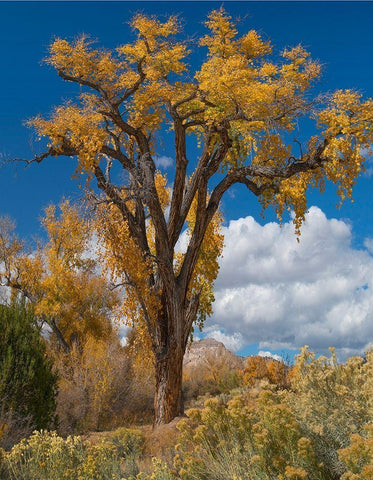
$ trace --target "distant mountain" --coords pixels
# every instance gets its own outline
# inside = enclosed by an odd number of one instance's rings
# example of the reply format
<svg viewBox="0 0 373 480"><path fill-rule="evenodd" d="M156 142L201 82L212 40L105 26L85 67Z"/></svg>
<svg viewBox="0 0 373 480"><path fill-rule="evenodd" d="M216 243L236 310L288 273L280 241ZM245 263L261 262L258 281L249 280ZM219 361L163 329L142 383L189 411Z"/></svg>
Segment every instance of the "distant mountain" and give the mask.
<svg viewBox="0 0 373 480"><path fill-rule="evenodd" d="M196 341L194 341L186 352L184 358L184 367L188 368L192 368L204 365L212 360L224 360L224 363L228 363L233 369L240 369L244 368L246 360L244 357L239 357L227 349L222 342L220 342L212 338L207 338Z"/></svg>

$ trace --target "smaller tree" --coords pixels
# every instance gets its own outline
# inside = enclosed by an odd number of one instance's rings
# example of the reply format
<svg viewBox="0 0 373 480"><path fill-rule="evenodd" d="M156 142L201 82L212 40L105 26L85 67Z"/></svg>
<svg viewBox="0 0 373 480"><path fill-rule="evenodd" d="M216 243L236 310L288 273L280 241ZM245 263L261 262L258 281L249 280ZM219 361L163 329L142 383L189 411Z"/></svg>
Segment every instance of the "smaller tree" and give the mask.
<svg viewBox="0 0 373 480"><path fill-rule="evenodd" d="M78 209L66 200L59 205L60 213L54 204L46 208L42 223L46 231L47 237L45 244L39 244L31 254L14 233L15 224L7 218L0 218L0 285L8 287L14 292L21 292L33 304L40 330L46 323L51 331L50 339L65 351L70 352L72 344L76 341L83 345L88 335L97 338L108 338L112 333L111 315L118 299L117 294L111 288L108 281L97 272L95 260L89 256L92 234L89 221L81 215Z"/></svg>
<svg viewBox="0 0 373 480"><path fill-rule="evenodd" d="M53 421L55 409L56 377L52 370L52 365L46 354L46 347L37 327L35 318L30 308L20 302L14 302L9 306L0 304L0 403L3 414L13 413L22 418L30 420L34 428L47 428Z"/></svg>
<svg viewBox="0 0 373 480"><path fill-rule="evenodd" d="M57 412L59 424L59 432L63 435L75 433L83 433L89 430L105 430L110 429L121 424L122 415L127 406L127 401L130 388L130 363L124 348L120 344L119 338L114 331L112 337L98 339L91 336L87 337L83 344L73 345L69 354L54 350L54 365L59 376L57 402Z"/></svg>

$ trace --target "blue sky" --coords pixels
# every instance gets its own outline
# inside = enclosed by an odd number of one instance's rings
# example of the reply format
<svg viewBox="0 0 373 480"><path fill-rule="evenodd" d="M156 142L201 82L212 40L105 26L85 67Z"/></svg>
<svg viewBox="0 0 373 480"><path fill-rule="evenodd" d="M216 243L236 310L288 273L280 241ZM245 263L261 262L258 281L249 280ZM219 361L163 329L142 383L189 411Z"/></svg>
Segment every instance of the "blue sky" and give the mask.
<svg viewBox="0 0 373 480"><path fill-rule="evenodd" d="M99 40L100 45L110 48L125 43L131 38L127 22L137 11L162 16L177 13L183 20L188 37L199 36L205 31L203 21L212 9L219 8L222 2L0 2L0 38L2 66L0 78L0 154L3 159L14 157L29 157L40 149L30 130L23 126L24 121L39 113L46 114L55 106L79 93L78 88L59 79L52 68L40 64L53 37L59 36L70 39L84 32ZM332 91L338 88L356 88L367 97L373 96L373 37L371 33L373 2L224 2L224 7L232 16L241 18L240 30L257 29L266 38L271 40L277 51L300 43L323 64L323 76L315 91ZM17 221L19 234L24 237L40 233L39 218L44 207L66 196L76 199L82 194L75 181L70 179L74 169L74 161L50 159L39 165L33 165L25 169L22 164L4 166L0 170L0 214L8 214ZM373 176L365 175L359 181L354 193L355 203L347 202L337 211L338 199L332 186L323 196L313 192L309 195L309 204L319 206L329 220L333 217L342 221L350 230L348 241L351 248L362 251L373 236L372 212L373 202L371 193ZM255 200L237 188L224 202L223 209L227 221L253 215L259 226L275 220L274 214L268 211L264 220L259 217L260 209ZM172 150L166 146L161 155L172 156ZM191 64L198 64L199 58L192 55Z"/></svg>

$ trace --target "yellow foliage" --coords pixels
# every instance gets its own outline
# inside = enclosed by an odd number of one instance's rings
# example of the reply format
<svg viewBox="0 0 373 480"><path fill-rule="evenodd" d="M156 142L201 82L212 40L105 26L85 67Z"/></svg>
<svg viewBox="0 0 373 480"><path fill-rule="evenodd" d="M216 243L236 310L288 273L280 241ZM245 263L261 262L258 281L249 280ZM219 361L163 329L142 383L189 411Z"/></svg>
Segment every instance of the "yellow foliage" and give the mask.
<svg viewBox="0 0 373 480"><path fill-rule="evenodd" d="M154 321L159 305L157 296L157 292L152 292L149 286L149 277L152 273L152 266L147 258L144 257L140 249L130 234L129 228L127 222L123 220L117 208L113 205L109 205L103 209L99 209L96 217L97 225L97 232L102 242L100 246L100 254L105 264L107 270L110 274L114 283L122 284L126 288L126 293L121 308L121 314L129 325L133 325L140 322L144 320L140 308L146 307L149 316Z"/></svg>
<svg viewBox="0 0 373 480"><path fill-rule="evenodd" d="M110 337L105 339L98 339L88 335L79 346L73 345L70 353L66 354L51 352L59 379L58 382L57 411L60 432L67 434L112 428L121 416L125 407L130 385L130 368L129 361L124 348L120 346L118 337L114 334Z"/></svg>
<svg viewBox="0 0 373 480"><path fill-rule="evenodd" d="M282 362L259 356L249 356L247 359L246 366L242 373L242 377L245 385L252 386L260 381L267 379L272 384L281 388L285 388L289 387L289 380L288 376L289 372L289 367Z"/></svg>
<svg viewBox="0 0 373 480"><path fill-rule="evenodd" d="M55 110L50 120L46 120L40 117L35 118L29 122L29 125L34 127L40 136L47 136L50 140L49 146L55 149L56 154L63 153L65 148L67 147L78 155L79 163L76 170L76 174L88 173L88 178L92 175L95 166L98 161L99 152L107 139L107 133L102 129L103 117L100 113L97 113L88 106L82 109L77 106L71 105L59 107Z"/></svg>
<svg viewBox="0 0 373 480"><path fill-rule="evenodd" d="M154 148L154 133L162 128L172 105L176 105L181 118L192 123L188 130L204 136L202 125L213 127L217 131L225 125L232 143L222 164L228 171L251 163L259 165L284 168L294 157L293 150L280 139L284 130L295 131L298 115L305 114L314 117L323 131L309 143L307 152L301 155L300 161L310 159L322 147L321 155L326 161L305 173L300 172L290 178L258 176L253 178L258 186L268 185L261 197L263 206L274 205L280 218L285 208L294 209L296 231L299 236L306 209L306 189L311 185L323 189L323 176L337 184L341 199L350 198L356 178L363 168L365 153L372 143L372 100L363 102L360 95L350 90L335 92L325 106L315 114L306 92L321 75L321 67L301 45L283 51L281 60L274 63L269 57L272 52L271 42L263 40L257 31L251 30L240 37L234 21L223 9L211 12L205 24L210 33L200 39L200 47L207 47L207 57L195 75L195 83L186 80L188 48L175 37L181 30L179 20L173 16L162 22L155 17L137 14L130 23L137 38L132 42L121 46L112 52L94 47L93 42L83 36L72 42L57 38L51 46L47 62L55 67L62 77L79 82L94 91L92 95L82 94L81 105L67 105L56 109L49 121L38 117L31 121L41 136L48 137L56 155L66 150L75 150L79 158L77 173L91 176L100 159L102 146L113 145L112 132L118 133L118 125L109 125L113 118L106 102L117 105L124 99L124 121L132 128L140 129L150 138L150 145ZM128 140L128 133L119 132L119 139L125 144ZM212 149L221 139L216 134L210 145Z"/></svg>
<svg viewBox="0 0 373 480"><path fill-rule="evenodd" d="M47 207L42 222L47 234L47 243L38 245L33 254L28 254L19 240L11 235L4 222L0 228L0 245L5 271L0 273L10 287L21 292L30 299L41 325L45 322L50 325L54 334L53 325L57 327L67 343L71 345L72 338L83 342L86 335L92 335L98 338L107 338L112 332L110 317L119 300L116 293L110 290L108 282L105 278L96 272L96 262L89 257L89 249L92 233L89 223L69 201L63 201L60 206L60 215L54 205Z"/></svg>

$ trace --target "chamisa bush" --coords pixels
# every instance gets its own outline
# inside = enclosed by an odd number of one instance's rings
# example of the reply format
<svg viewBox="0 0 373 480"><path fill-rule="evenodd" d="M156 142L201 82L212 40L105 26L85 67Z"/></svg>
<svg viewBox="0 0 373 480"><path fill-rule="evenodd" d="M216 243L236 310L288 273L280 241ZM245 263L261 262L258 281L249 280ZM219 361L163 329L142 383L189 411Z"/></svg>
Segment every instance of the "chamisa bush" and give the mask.
<svg viewBox="0 0 373 480"><path fill-rule="evenodd" d="M229 478L239 480L305 479L326 480L325 470L318 460L311 440L304 437L289 406L282 402L281 396L267 383L265 388L247 391L207 400L203 409L193 409L188 412L188 419L181 421L179 425L181 432L181 441L178 447L179 453L175 458L175 467L179 470L180 479L203 479L224 480Z"/></svg>
<svg viewBox="0 0 373 480"><path fill-rule="evenodd" d="M27 440L23 440L12 448L8 453L3 452L0 458L0 464L1 479L9 480L121 480L126 477L135 478L138 473L136 458L140 455L143 444L143 439L140 433L134 430L121 429L113 433L108 437L95 444L84 442L81 437L68 436L65 440L54 432L50 433L45 431L36 432Z"/></svg>
<svg viewBox="0 0 373 480"><path fill-rule="evenodd" d="M373 378L373 351L368 352L365 359L358 357L349 358L345 364L339 364L333 351L330 358L316 356L304 348L298 358L291 376L292 389L282 390L268 382L256 383L255 388L245 388L206 401L203 409L192 409L187 412L188 419L180 421L181 439L175 461L178 477L183 479L240 480L304 480L373 480L373 428L372 424Z"/></svg>
<svg viewBox="0 0 373 480"><path fill-rule="evenodd" d="M56 382L56 377L52 370L51 361L47 358L45 343L31 309L24 302L15 301L10 305L0 305L0 446L7 448L29 434L35 429L46 428L54 425Z"/></svg>
<svg viewBox="0 0 373 480"><path fill-rule="evenodd" d="M292 373L292 390L286 394L285 401L289 403L300 427L306 436L312 440L318 456L324 465L330 479L338 478L345 473L353 449L362 446L361 457L358 463L363 469L366 456L365 449L370 448L371 461L373 461L373 450L372 441L369 437L373 418L373 350L368 351L365 358L359 357L351 357L344 363L338 363L333 348L330 357L322 356L318 358L304 346L298 358ZM352 441L356 447L348 447Z"/></svg>

